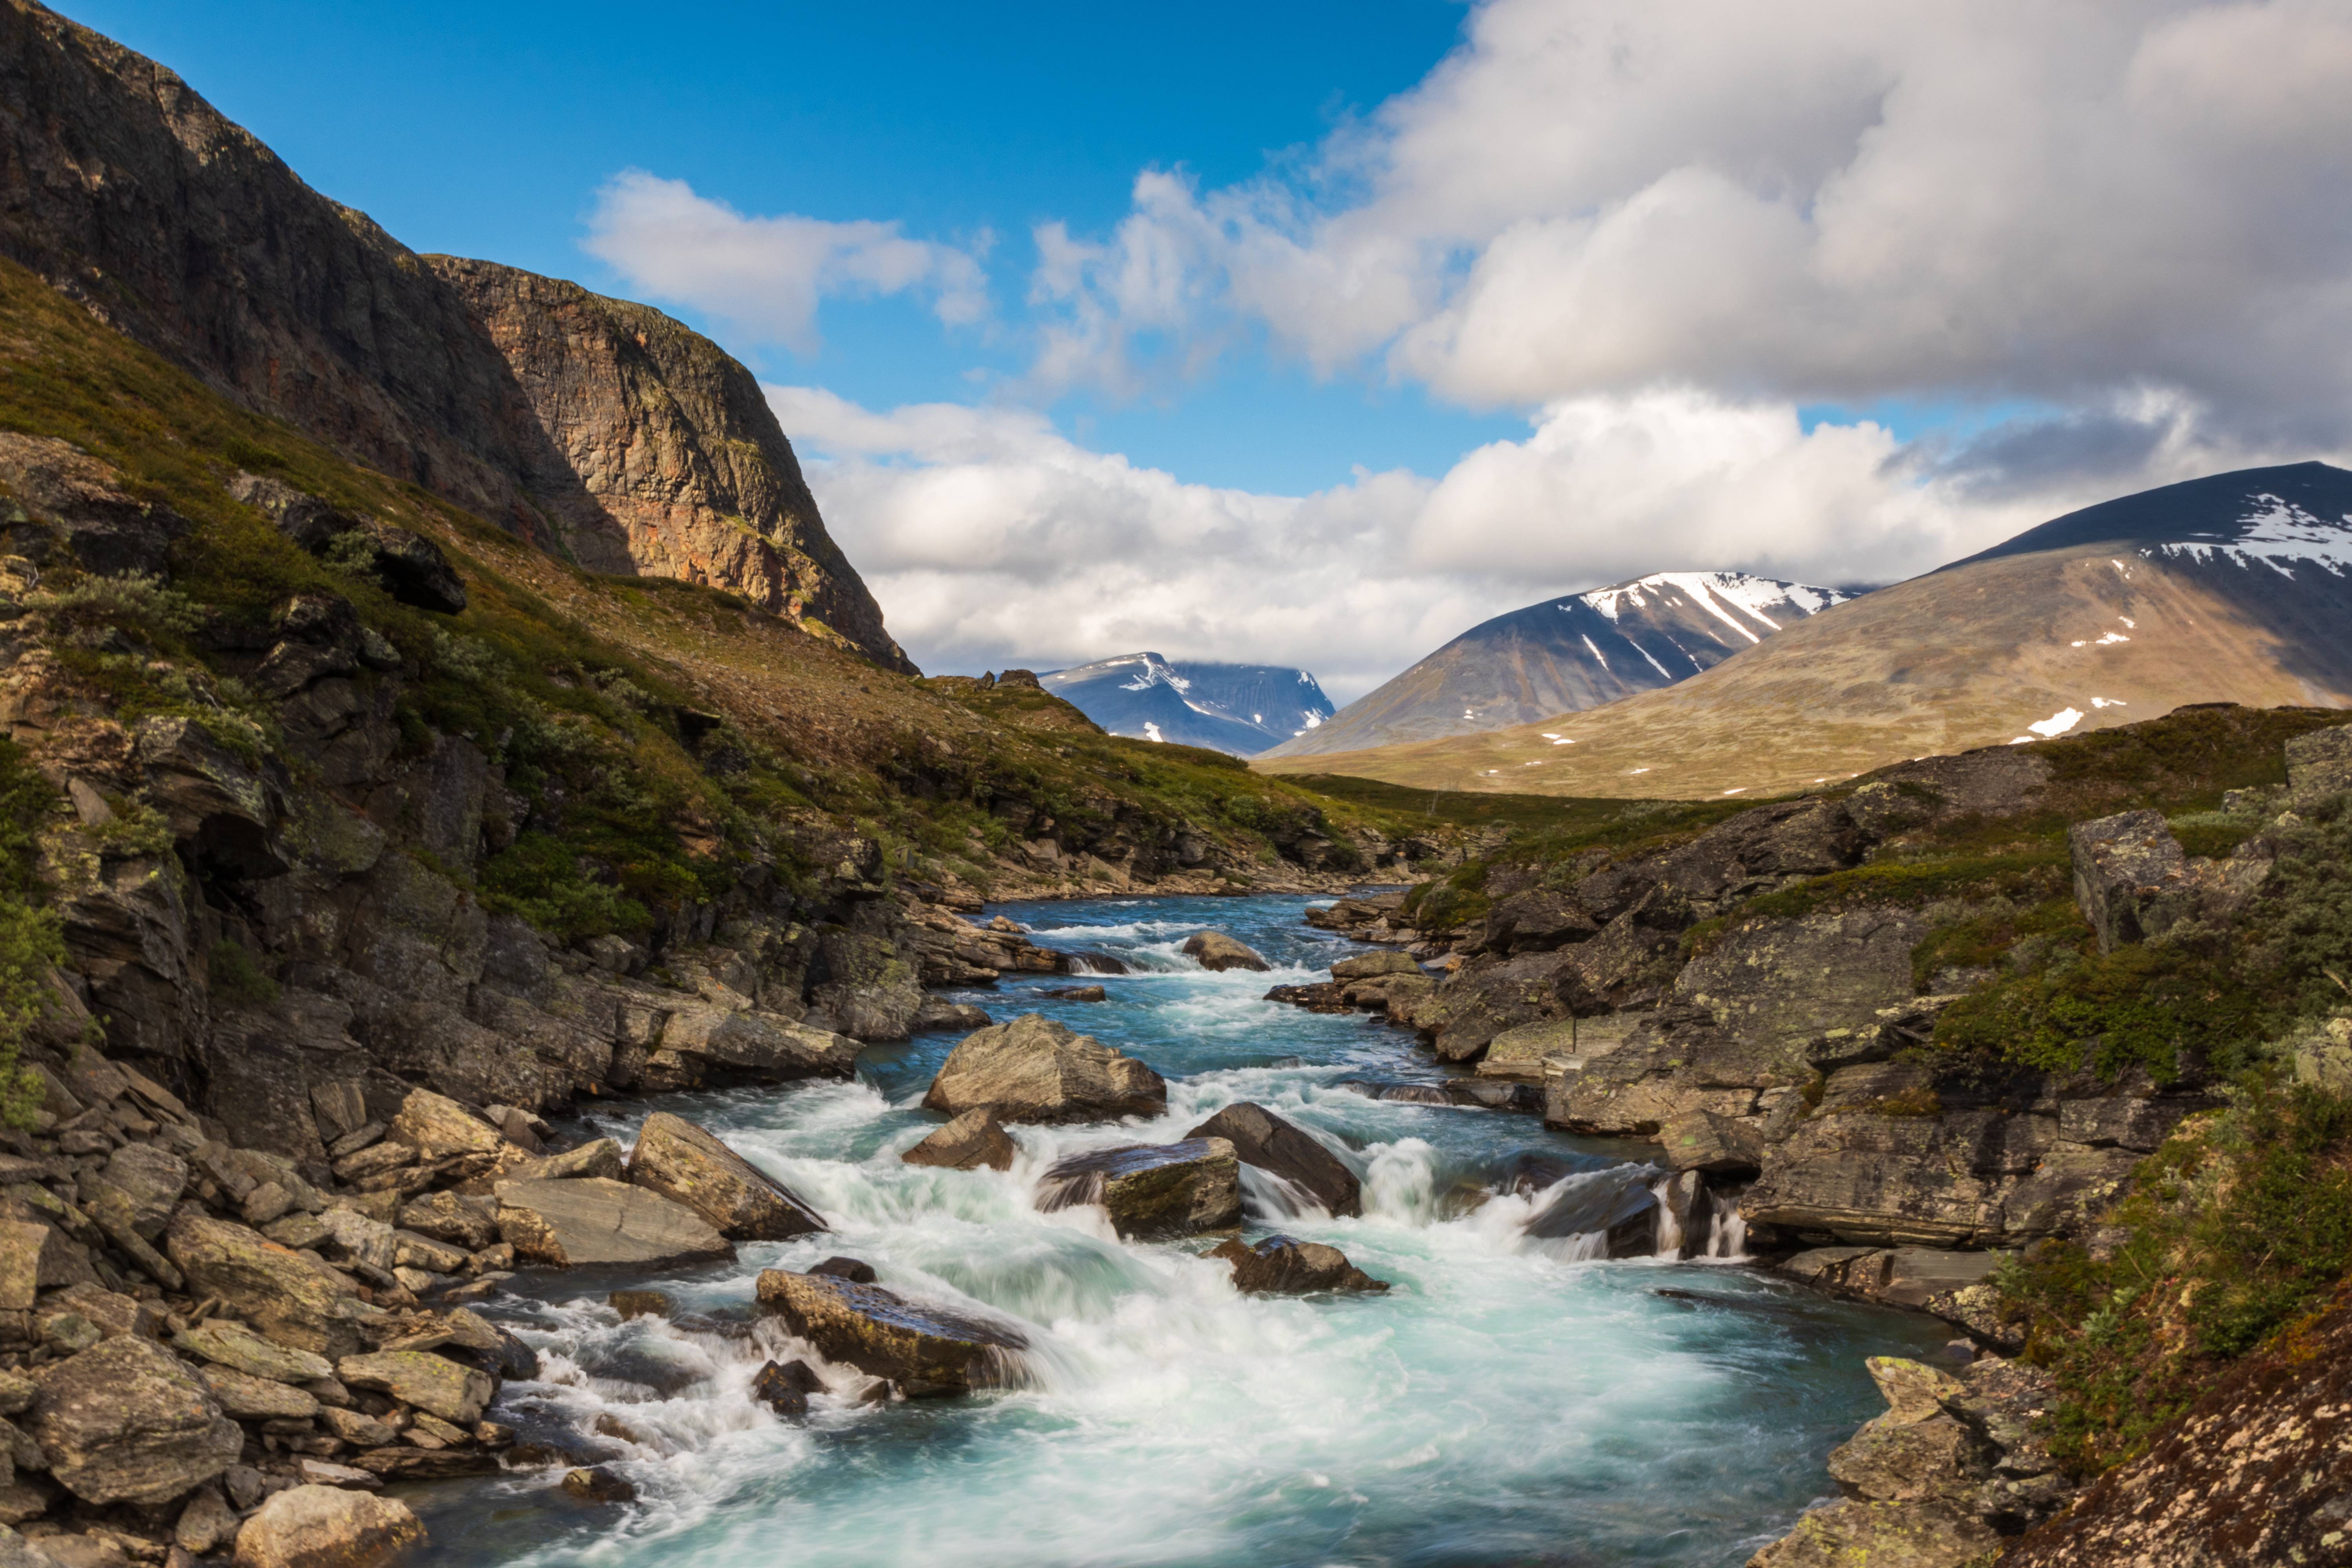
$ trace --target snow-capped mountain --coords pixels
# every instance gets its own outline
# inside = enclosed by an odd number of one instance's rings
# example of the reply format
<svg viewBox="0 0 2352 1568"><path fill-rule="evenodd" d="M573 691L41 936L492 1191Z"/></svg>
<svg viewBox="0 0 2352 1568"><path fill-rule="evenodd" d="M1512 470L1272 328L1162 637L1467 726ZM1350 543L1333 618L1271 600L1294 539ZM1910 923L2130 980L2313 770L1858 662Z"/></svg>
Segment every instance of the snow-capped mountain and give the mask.
<svg viewBox="0 0 2352 1568"><path fill-rule="evenodd" d="M1039 677L1045 689L1071 703L1111 734L1204 747L1244 756L1255 756L1283 741L1311 732L1330 719L1335 709L1310 671L1290 668L1165 659L1155 652L1116 656Z"/></svg>
<svg viewBox="0 0 2352 1568"><path fill-rule="evenodd" d="M1906 758L2000 745L2028 746L2204 702L2352 709L2352 472L2309 461L2221 474L2116 499L2062 516L1971 557L1805 618L1694 677L1589 710L1561 712L1514 728L1267 763L1279 771L1335 771L1406 784L1585 795L1707 796L1768 795L1832 783ZM1352 707L1318 735L1349 723Z"/></svg>
<svg viewBox="0 0 2352 1568"><path fill-rule="evenodd" d="M1500 729L1591 707L1687 679L1802 618L1852 597L1848 592L1730 572L1664 572L1528 606L1476 626L1305 735L1288 739L1271 754L1286 757L1345 751Z"/></svg>

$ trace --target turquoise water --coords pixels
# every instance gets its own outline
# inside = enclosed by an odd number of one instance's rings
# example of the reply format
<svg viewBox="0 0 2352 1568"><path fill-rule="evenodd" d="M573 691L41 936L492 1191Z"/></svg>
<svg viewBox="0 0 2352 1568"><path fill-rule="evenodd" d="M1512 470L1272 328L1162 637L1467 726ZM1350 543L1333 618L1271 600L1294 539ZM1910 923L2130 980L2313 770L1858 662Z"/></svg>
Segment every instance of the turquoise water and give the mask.
<svg viewBox="0 0 2352 1568"><path fill-rule="evenodd" d="M623 1137L653 1108L698 1119L819 1207L836 1229L806 1242L745 1245L739 1262L657 1281L527 1274L495 1309L542 1353L542 1379L505 1389L499 1417L611 1463L641 1490L628 1509L572 1505L548 1470L431 1489L413 1499L433 1531L432 1562L473 1564L684 1564L1236 1565L1738 1564L1828 1489L1823 1456L1882 1407L1861 1364L1869 1353L1932 1354L1948 1334L1928 1319L1822 1301L1733 1263L1580 1260L1587 1243L1528 1240L1520 1228L1542 1198L1509 1193L1515 1161L1547 1156L1546 1174L1643 1161L1652 1149L1551 1134L1531 1116L1375 1100L1336 1086L1348 1078L1434 1080L1444 1075L1406 1034L1353 1016L1318 1016L1259 1000L1269 984L1321 979L1331 960L1359 950L1304 926L1302 899L1108 900L1003 907L1046 944L1110 952L1134 966L1097 1005L1040 998L1052 978L957 994L1003 1018L1039 1010L1144 1058L1171 1080L1169 1113L1151 1123L1014 1130L1023 1153L1011 1173L917 1170L897 1157L939 1121L915 1107L954 1036L867 1051L857 1081L667 1098L606 1116L603 1128ZM1225 1103L1253 1099L1317 1133L1363 1177L1364 1217L1280 1216L1279 1229L1329 1242L1394 1289L1367 1299L1244 1299L1188 1247L1120 1244L1094 1208L1038 1215L1030 1195L1045 1164L1075 1149L1175 1139ZM761 1362L809 1354L767 1321L687 1326L618 1318L602 1303L614 1285L657 1285L698 1313L740 1312L761 1267L804 1267L835 1253L866 1258L895 1290L1017 1319L1034 1345L1031 1386L961 1400L865 1407L822 1396L805 1426L782 1425L747 1395ZM1210 924L1251 942L1277 973L1206 974L1176 952L1184 936ZM845 1394L858 1376L824 1368Z"/></svg>

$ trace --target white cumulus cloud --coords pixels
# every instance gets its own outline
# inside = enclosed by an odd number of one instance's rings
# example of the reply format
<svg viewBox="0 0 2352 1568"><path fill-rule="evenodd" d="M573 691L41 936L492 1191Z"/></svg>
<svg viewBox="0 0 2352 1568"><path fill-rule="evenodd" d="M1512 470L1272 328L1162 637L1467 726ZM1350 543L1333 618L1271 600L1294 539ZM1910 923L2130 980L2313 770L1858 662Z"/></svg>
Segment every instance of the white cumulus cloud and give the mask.
<svg viewBox="0 0 2352 1568"><path fill-rule="evenodd" d="M956 326L977 322L986 315L985 274L974 254L953 246L903 237L897 223L867 221L834 222L795 216L748 216L695 192L687 182L629 170L610 180L600 191L583 247L637 289L659 300L694 308L747 339L811 353L817 344L816 311L822 295L914 293L928 297L941 321Z"/></svg>

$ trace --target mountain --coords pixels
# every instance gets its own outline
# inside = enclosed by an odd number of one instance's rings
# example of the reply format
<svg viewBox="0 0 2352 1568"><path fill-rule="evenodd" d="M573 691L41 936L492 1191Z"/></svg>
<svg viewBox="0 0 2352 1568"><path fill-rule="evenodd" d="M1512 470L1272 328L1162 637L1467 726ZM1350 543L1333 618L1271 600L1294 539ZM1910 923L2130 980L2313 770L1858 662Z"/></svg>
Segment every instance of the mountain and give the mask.
<svg viewBox="0 0 2352 1568"><path fill-rule="evenodd" d="M2120 499L2063 516L1964 561L1825 610L1685 681L1593 710L1485 734L1258 763L1270 771L1358 775L1417 786L1586 795L1694 796L1802 788L1916 756L2041 739L2153 717L2187 703L2352 707L2352 473L2314 462L2220 474Z"/></svg>
<svg viewBox="0 0 2352 1568"><path fill-rule="evenodd" d="M1328 722L1285 742L1268 755L1287 757L1341 752L1494 730L1594 707L1688 678L1779 631L1783 626L1850 598L1851 593L1735 573L1659 573L1510 612L1475 626L1339 713Z"/></svg>
<svg viewBox="0 0 2352 1568"><path fill-rule="evenodd" d="M364 216L314 192L259 141L221 115L172 71L27 0L0 0L0 254L30 268L104 321L183 366L244 408L281 420L351 458L428 490L597 573L672 576L724 588L900 671L912 672L870 594L828 536L789 445L748 370L661 313L511 268L412 252Z"/></svg>
<svg viewBox="0 0 2352 1568"><path fill-rule="evenodd" d="M1314 731L1332 717L1334 707L1310 672L1292 668L1190 661L1171 662L1152 652L1118 656L1040 676L1042 684L1112 734L1203 747L1252 757L1284 741Z"/></svg>

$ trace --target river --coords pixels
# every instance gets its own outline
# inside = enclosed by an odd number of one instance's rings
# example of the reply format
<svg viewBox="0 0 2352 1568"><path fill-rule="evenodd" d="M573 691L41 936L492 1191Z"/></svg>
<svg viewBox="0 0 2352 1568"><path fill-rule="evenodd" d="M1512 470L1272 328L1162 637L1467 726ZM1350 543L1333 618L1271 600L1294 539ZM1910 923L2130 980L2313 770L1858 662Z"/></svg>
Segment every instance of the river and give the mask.
<svg viewBox="0 0 2352 1568"><path fill-rule="evenodd" d="M493 1415L606 1461L640 1489L635 1506L588 1508L555 1490L560 1468L436 1488L412 1499L432 1529L434 1563L724 1568L755 1564L1076 1568L1079 1565L1737 1565L1828 1489L1823 1456L1882 1406L1861 1363L1867 1354L1933 1355L1949 1335L1925 1317L1829 1302L1734 1263L1579 1260L1589 1247L1520 1234L1540 1195L1485 1194L1528 1154L1584 1170L1645 1158L1653 1149L1553 1134L1530 1115L1374 1100L1338 1086L1350 1078L1433 1081L1444 1076L1405 1031L1261 1001L1269 984L1322 980L1332 960L1362 950L1305 926L1301 898L1109 900L1000 906L1047 945L1106 952L1131 966L1098 1005L1041 998L1052 977L957 994L1003 1020L1033 1008L1142 1058L1170 1079L1169 1112L1153 1123L1014 1130L1023 1152L1011 1173L919 1170L897 1157L939 1121L915 1108L954 1035L867 1050L856 1081L665 1097L600 1112L601 1129L628 1141L643 1114L664 1108L703 1122L816 1205L835 1229L802 1242L745 1244L739 1262L657 1280L527 1272L487 1309L539 1349L542 1377L508 1385ZM1194 1246L1120 1244L1095 1208L1039 1215L1030 1194L1045 1164L1076 1148L1171 1140L1233 1100L1253 1100L1322 1136L1364 1181L1363 1218L1285 1217L1279 1229L1334 1245L1393 1289L1349 1298L1242 1298ZM822 1396L805 1425L785 1425L749 1398L751 1376L772 1353L802 1354L765 1321L752 1337L616 1317L604 1299L616 1285L659 1287L691 1312L740 1312L761 1267L802 1268L837 1253L868 1260L894 1290L1017 1318L1034 1344L1030 1386L958 1400L856 1407ZM1276 973L1207 974L1176 950L1203 925L1232 932L1266 955Z"/></svg>

